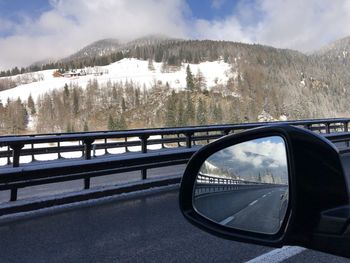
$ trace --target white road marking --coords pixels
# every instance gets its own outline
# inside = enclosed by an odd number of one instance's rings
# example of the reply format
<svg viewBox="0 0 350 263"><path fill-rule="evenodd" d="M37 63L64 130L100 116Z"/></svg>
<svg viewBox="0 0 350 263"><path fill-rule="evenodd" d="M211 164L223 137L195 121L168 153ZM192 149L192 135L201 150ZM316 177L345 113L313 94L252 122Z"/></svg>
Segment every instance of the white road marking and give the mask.
<svg viewBox="0 0 350 263"><path fill-rule="evenodd" d="M233 214L232 216L229 217L225 219L218 223L224 225L225 225L232 221L234 218Z"/></svg>
<svg viewBox="0 0 350 263"><path fill-rule="evenodd" d="M248 205L251 206L258 202L258 200L256 200L252 202Z"/></svg>
<svg viewBox="0 0 350 263"><path fill-rule="evenodd" d="M266 196L266 194L261 197L265 198Z"/></svg>
<svg viewBox="0 0 350 263"><path fill-rule="evenodd" d="M231 222L235 218L233 214L232 216L228 217L225 219L219 222L219 224L226 225ZM256 200L255 200L248 205L248 206L241 210L239 211L241 211L247 208L248 207L253 205L259 201L259 199L261 199L265 197L267 195L264 195L264 196Z"/></svg>
<svg viewBox="0 0 350 263"><path fill-rule="evenodd" d="M275 249L271 251L246 262L247 263L279 263L306 250L306 248L294 246L285 246L279 249Z"/></svg>

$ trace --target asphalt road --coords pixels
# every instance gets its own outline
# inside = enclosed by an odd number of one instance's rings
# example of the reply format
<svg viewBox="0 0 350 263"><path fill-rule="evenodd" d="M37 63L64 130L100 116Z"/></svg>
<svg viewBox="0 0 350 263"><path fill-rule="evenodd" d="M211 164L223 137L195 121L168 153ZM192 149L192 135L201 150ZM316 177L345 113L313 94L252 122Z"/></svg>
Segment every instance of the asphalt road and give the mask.
<svg viewBox="0 0 350 263"><path fill-rule="evenodd" d="M36 262L162 262L245 262L264 254L274 252L272 248L224 240L208 234L190 225L182 216L178 207L178 189L153 193L137 193L112 198L105 201L92 202L60 208L51 209L24 217L13 217L0 220L0 262ZM288 258L282 262L314 262L323 263L334 262L341 263L350 261L346 259L310 250L306 250L296 255ZM350 171L350 155L343 157L345 170ZM251 204L257 197L251 196ZM262 201L258 200L252 206ZM140 175L135 173L135 177Z"/></svg>
<svg viewBox="0 0 350 263"><path fill-rule="evenodd" d="M47 214L21 220L12 220L6 223L0 223L0 262L23 262L27 263L54 262L232 262L244 262L270 250L269 248L224 240L208 234L190 225L182 216L178 207L178 189L165 192L143 194L128 198L122 198L108 201L94 205L57 212L53 211Z"/></svg>
<svg viewBox="0 0 350 263"><path fill-rule="evenodd" d="M240 229L272 234L278 232L280 223L283 219L282 207L283 197L288 187L258 187L260 188L243 189L212 193L198 196L195 199L195 207L200 213L208 218L225 225Z"/></svg>
<svg viewBox="0 0 350 263"><path fill-rule="evenodd" d="M178 206L178 189L153 192L139 193L111 198L105 201L91 202L62 209L50 209L45 212L33 214L24 218L0 220L0 262L23 262L28 263L53 262L194 262L245 262L272 250L266 247L230 241L218 238L202 231L189 224L180 213ZM287 262L337 262L349 262L345 259L307 250L291 258Z"/></svg>

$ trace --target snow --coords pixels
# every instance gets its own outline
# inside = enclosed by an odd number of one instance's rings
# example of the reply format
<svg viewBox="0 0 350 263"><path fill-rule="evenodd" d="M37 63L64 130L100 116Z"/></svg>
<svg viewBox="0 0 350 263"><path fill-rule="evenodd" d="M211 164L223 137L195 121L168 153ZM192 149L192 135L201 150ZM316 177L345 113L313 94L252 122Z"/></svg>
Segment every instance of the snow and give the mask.
<svg viewBox="0 0 350 263"><path fill-rule="evenodd" d="M288 119L286 115L280 115L279 120L282 121L288 121Z"/></svg>
<svg viewBox="0 0 350 263"><path fill-rule="evenodd" d="M39 154L35 155L35 160L40 161L50 161L58 159L58 153L51 153L49 154ZM62 157L67 159L76 158L82 158L83 154L81 151L73 151L71 152L65 152L61 153ZM41 148L58 147L57 143L41 143L39 144L34 144L33 147L36 148ZM109 148L108 151L109 154L120 154L125 153L125 147L118 147L116 148ZM20 156L20 164L30 163L32 161L32 157L29 155L25 156ZM80 141L68 142L61 142L60 145L61 147L70 146L74 146L79 145ZM101 156L105 154L105 149L97 150L92 149L92 154L95 156ZM152 145L148 145L147 148L149 150L158 150L162 148L162 144L154 144ZM141 146L129 146L128 149L131 152L141 152ZM7 158L0 158L0 167L7 164ZM149 137L149 140L154 140L161 139L161 135L154 135ZM124 139L109 139L107 143L122 141L124 142ZM140 139L136 137L131 137L126 140L129 141L140 141ZM23 149L29 149L33 146L30 144L26 144ZM104 140L97 140L92 144L104 143ZM0 150L4 151L5 149L0 147ZM12 157L10 159L12 162Z"/></svg>
<svg viewBox="0 0 350 263"><path fill-rule="evenodd" d="M167 82L173 89L184 89L186 86L186 68L188 64L192 72L195 77L199 69L202 73L206 80L206 84L209 89L219 84L226 84L229 78L235 78L237 73L232 70L230 65L222 61L204 62L197 64L190 64L183 63L181 67L177 68L173 68L171 72L162 72L162 63L153 62L154 70L150 70L148 66L148 61L140 60L132 58L126 58L107 66L99 67L105 74L98 76L90 75L74 77L53 77L54 70L46 70L35 73L36 75L41 76L41 80L27 84L23 84L11 89L0 92L0 100L5 104L8 98L14 100L18 98L26 101L31 94L35 102L39 96L56 89L63 89L65 84L76 84L85 89L90 79L95 79L101 84L109 82L121 82L132 81L142 86L144 85L149 89L155 82L164 84ZM14 79L21 75L13 76Z"/></svg>

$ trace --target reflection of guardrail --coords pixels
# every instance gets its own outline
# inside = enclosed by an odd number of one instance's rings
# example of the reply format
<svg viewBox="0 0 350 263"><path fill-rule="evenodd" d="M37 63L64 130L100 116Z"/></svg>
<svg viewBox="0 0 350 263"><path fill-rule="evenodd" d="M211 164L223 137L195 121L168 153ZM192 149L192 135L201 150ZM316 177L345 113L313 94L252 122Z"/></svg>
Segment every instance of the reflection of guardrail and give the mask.
<svg viewBox="0 0 350 263"><path fill-rule="evenodd" d="M214 193L230 191L250 189L269 188L282 187L286 187L286 185L265 183L248 181L236 179L232 179L223 177L215 177L203 174L199 174L197 177L195 189L195 196L196 196Z"/></svg>
<svg viewBox="0 0 350 263"><path fill-rule="evenodd" d="M250 184L248 185L262 184L266 184L264 183L260 183L253 181L248 181L239 179L235 179L224 177L216 176L212 176L200 173L197 177L197 183L202 184L209 184L232 185L236 185L238 184L242 185Z"/></svg>

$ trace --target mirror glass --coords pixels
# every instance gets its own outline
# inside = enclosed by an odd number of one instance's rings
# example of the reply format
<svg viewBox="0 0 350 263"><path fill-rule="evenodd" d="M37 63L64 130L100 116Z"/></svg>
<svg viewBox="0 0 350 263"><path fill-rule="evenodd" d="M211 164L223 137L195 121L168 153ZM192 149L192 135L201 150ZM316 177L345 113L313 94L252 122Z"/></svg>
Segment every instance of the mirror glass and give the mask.
<svg viewBox="0 0 350 263"><path fill-rule="evenodd" d="M286 148L285 143L283 138L279 136L270 136L240 143L223 149L213 154L203 163L197 176L193 194L193 201L194 207L198 213L212 221L232 228L254 232L268 234L276 234L279 230L286 214L288 203L288 170Z"/></svg>

